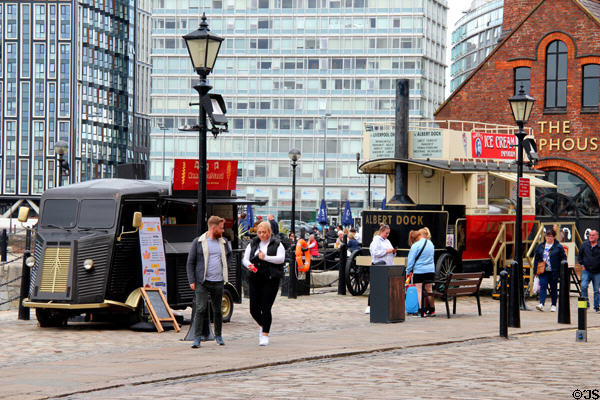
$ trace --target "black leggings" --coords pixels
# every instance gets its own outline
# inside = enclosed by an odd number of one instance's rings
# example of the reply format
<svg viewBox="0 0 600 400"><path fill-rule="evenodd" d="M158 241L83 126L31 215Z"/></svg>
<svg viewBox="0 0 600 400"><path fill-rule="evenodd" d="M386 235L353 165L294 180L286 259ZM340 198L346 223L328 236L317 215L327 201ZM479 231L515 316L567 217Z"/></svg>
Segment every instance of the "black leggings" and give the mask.
<svg viewBox="0 0 600 400"><path fill-rule="evenodd" d="M280 278L269 278L263 275L254 275L254 274L249 277L249 284L250 312L254 320L261 326L264 333L269 333L272 319L271 309L279 290Z"/></svg>

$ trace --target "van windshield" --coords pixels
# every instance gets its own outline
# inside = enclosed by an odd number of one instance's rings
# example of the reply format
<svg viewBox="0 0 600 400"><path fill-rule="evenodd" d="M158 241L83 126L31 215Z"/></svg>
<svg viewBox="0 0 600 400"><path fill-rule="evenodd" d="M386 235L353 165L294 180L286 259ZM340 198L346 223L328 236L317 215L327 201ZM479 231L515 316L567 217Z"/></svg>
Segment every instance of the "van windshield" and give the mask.
<svg viewBox="0 0 600 400"><path fill-rule="evenodd" d="M74 228L77 220L78 202L74 199L49 199L44 202L43 214L41 220L41 225L47 227Z"/></svg>
<svg viewBox="0 0 600 400"><path fill-rule="evenodd" d="M116 203L113 199L89 199L87 200L81 200L78 227L83 228L110 228L114 226Z"/></svg>

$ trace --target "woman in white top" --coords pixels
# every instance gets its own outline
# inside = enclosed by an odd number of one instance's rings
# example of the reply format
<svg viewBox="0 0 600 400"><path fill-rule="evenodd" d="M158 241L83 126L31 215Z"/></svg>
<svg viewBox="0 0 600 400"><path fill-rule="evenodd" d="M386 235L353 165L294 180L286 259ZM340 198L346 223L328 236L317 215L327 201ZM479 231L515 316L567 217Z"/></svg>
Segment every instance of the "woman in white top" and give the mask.
<svg viewBox="0 0 600 400"><path fill-rule="evenodd" d="M265 346L270 342L268 337L272 320L271 309L278 292L281 277L283 277L283 266L285 259L285 249L278 239L273 237L270 222L261 222L257 227L257 235L246 248L242 263L250 271L249 282L250 312L253 318L260 326L259 337L259 345Z"/></svg>
<svg viewBox="0 0 600 400"><path fill-rule="evenodd" d="M378 264L393 265L393 260L396 254L396 250L388 239L390 232L390 227L387 225L381 225L379 230L379 234L374 236L369 248L372 259L372 264Z"/></svg>
<svg viewBox="0 0 600 400"><path fill-rule="evenodd" d="M373 265L377 265L381 264L386 265L393 265L395 254L396 256L396 250L388 239L390 232L390 227L384 224L380 226L378 233L374 235L371 243L369 249ZM370 296L369 294L368 305L365 310L365 314L370 313Z"/></svg>

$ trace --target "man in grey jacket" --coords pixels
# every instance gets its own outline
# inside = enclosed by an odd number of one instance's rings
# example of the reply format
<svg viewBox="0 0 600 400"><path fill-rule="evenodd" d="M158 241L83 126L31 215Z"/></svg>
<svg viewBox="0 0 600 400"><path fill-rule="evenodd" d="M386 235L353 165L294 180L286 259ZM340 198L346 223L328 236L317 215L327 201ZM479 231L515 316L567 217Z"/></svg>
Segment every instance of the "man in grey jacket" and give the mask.
<svg viewBox="0 0 600 400"><path fill-rule="evenodd" d="M217 216L211 216L208 220L208 231L199 237L194 239L187 260L187 272L189 285L195 292L195 306L194 325L195 339L191 348L200 348L202 324L207 310L209 296L211 300L214 316L215 341L220 345L225 345L222 336L222 300L224 288L224 283L228 278L228 266L231 262L232 252L231 247L227 239L222 236L224 229L224 219Z"/></svg>

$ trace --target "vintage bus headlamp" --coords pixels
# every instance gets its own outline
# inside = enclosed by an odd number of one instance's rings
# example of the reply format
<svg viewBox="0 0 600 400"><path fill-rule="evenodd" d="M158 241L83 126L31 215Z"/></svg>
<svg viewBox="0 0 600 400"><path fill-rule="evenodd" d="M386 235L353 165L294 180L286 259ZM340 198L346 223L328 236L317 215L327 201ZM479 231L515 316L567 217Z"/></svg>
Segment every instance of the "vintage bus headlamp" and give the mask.
<svg viewBox="0 0 600 400"><path fill-rule="evenodd" d="M35 264L35 260L33 256L30 256L26 258L25 263L29 268L32 268Z"/></svg>
<svg viewBox="0 0 600 400"><path fill-rule="evenodd" d="M84 259L83 268L87 271L88 271L92 270L94 265L94 261L91 259L86 259L85 261Z"/></svg>

